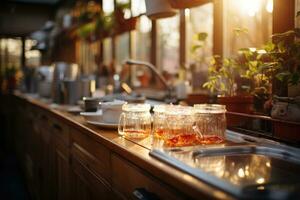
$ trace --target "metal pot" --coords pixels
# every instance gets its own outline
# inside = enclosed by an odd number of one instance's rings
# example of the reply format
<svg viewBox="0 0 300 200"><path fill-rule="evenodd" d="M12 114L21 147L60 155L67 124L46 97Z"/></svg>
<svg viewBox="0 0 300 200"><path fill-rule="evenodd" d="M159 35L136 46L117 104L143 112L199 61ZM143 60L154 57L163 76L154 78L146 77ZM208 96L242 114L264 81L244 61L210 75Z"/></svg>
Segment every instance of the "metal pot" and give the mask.
<svg viewBox="0 0 300 200"><path fill-rule="evenodd" d="M65 91L61 91L66 88L62 88L64 79L65 80L71 81L75 81L77 78L79 74L78 65L76 64L70 64L63 62L58 62L54 64L53 84L52 87L52 98L54 103L64 103L64 96ZM68 85L67 88L69 87Z"/></svg>
<svg viewBox="0 0 300 200"><path fill-rule="evenodd" d="M51 92L53 77L53 73L54 69L53 66L43 66L39 67L37 71L38 71L38 93L40 97L44 97L47 98L51 97Z"/></svg>
<svg viewBox="0 0 300 200"><path fill-rule="evenodd" d="M62 103L64 104L68 104L72 105L76 104L78 100L80 100L82 96L81 93L81 82L77 80L65 80L60 84L62 84L62 88L63 99Z"/></svg>

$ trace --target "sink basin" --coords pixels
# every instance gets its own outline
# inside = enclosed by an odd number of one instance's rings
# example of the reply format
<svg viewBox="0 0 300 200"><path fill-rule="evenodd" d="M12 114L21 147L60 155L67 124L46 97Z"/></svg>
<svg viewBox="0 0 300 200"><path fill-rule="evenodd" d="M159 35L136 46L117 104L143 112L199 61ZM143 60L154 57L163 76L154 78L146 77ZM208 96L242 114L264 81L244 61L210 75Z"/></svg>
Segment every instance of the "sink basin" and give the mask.
<svg viewBox="0 0 300 200"><path fill-rule="evenodd" d="M172 148L174 149L154 148L149 154L179 169L240 199L251 199L255 198L262 199L299 199L300 195L300 151L299 149L288 146L269 140L247 136L231 131L226 132L227 139L226 144L214 146L198 146L191 148Z"/></svg>

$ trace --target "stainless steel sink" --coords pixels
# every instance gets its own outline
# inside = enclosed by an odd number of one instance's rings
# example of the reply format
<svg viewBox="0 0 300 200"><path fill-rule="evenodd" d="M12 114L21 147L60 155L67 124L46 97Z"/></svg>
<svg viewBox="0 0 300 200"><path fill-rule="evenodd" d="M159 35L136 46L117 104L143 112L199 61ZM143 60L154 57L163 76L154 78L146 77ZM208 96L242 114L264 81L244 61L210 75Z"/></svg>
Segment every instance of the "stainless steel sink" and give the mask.
<svg viewBox="0 0 300 200"><path fill-rule="evenodd" d="M300 149L288 146L269 140L249 136L230 131L226 132L227 140L224 145L208 146L198 146L191 148L154 148L149 154L191 175L241 199L300 199Z"/></svg>

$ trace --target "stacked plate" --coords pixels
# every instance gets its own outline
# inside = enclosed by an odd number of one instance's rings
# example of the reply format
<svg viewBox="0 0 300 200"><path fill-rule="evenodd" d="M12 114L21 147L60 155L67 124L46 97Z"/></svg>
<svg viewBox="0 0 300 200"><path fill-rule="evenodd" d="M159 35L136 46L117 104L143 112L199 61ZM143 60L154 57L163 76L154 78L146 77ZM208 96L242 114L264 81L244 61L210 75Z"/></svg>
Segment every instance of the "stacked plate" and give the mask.
<svg viewBox="0 0 300 200"><path fill-rule="evenodd" d="M110 128L115 129L118 127L119 118L122 111L122 105L126 102L124 101L115 100L115 101L101 103L101 109L96 112L81 112L80 115L84 117L87 122L87 123L106 128Z"/></svg>

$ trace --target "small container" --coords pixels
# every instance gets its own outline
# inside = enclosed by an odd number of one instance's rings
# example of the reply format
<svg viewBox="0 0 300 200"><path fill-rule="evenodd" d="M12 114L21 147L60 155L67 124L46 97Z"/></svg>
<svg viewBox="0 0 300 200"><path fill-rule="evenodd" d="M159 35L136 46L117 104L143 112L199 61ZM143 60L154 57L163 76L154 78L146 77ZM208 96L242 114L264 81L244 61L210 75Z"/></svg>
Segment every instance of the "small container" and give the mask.
<svg viewBox="0 0 300 200"><path fill-rule="evenodd" d="M223 140L224 140L225 136L224 138L226 127L226 108L224 105L212 104L197 104L195 105L194 106L194 112L195 124L197 128L201 135L202 133L203 138L207 138L209 137L211 138L216 136L217 137Z"/></svg>
<svg viewBox="0 0 300 200"><path fill-rule="evenodd" d="M100 105L100 99L98 98L89 97L85 97L83 98L84 104L85 112L96 112L98 109Z"/></svg>
<svg viewBox="0 0 300 200"><path fill-rule="evenodd" d="M127 104L127 103L122 106L122 113L120 116L118 128L118 134L126 138L144 138L149 136L151 132L151 122L150 105L148 104Z"/></svg>
<svg viewBox="0 0 300 200"><path fill-rule="evenodd" d="M155 105L153 111L154 112L153 117L153 134L154 138L160 139L164 139L164 134L166 130L166 111L169 106L170 108L170 105Z"/></svg>
<svg viewBox="0 0 300 200"><path fill-rule="evenodd" d="M171 139L178 136L189 135L194 134L193 128L194 120L193 112L193 108L188 106L170 106L166 109L165 114L165 122L164 120L166 131L165 129L164 138L167 139Z"/></svg>

